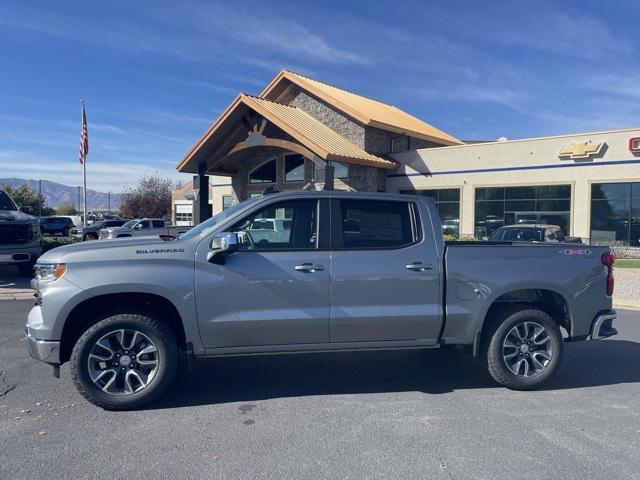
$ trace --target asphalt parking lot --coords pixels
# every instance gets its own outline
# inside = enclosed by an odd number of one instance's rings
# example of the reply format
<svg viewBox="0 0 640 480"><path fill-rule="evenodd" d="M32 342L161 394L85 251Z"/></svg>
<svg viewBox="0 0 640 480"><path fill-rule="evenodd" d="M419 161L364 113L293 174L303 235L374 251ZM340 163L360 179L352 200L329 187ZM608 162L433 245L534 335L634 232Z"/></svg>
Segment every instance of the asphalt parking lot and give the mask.
<svg viewBox="0 0 640 480"><path fill-rule="evenodd" d="M622 311L617 326L621 334L609 340L567 344L565 362L551 384L544 391L514 392L496 386L475 362L456 352L435 350L368 353L309 354L210 360L198 366L189 377L180 378L164 399L144 411L110 413L90 405L75 392L66 364L59 380L54 379L48 366L29 359L22 336L30 301L4 301L0 303L0 451L0 479L109 478L441 478L445 479L514 478L608 478L639 479L640 471L640 311Z"/></svg>

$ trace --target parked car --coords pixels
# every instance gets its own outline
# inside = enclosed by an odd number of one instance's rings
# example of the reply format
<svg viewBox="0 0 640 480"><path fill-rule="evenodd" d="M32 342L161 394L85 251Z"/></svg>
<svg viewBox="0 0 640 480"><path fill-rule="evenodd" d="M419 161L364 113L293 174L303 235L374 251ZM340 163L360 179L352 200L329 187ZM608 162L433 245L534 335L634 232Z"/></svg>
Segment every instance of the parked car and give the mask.
<svg viewBox="0 0 640 480"><path fill-rule="evenodd" d="M583 243L579 237L566 237L561 229L558 225L534 224L519 224L499 227L487 240L492 241L514 241L537 242L547 242L556 243L560 242L577 243Z"/></svg>
<svg viewBox="0 0 640 480"><path fill-rule="evenodd" d="M32 210L27 207L19 209L6 192L0 190L0 265L13 264L17 265L22 276L31 276L33 272L33 265L42 252L42 238L38 219L30 214Z"/></svg>
<svg viewBox="0 0 640 480"><path fill-rule="evenodd" d="M172 226L166 221L162 219L143 218L135 221L128 222L120 227L104 228L100 230L99 239L107 239L122 238L138 236L157 236L161 235L176 236L187 231L191 227L179 226Z"/></svg>
<svg viewBox="0 0 640 480"><path fill-rule="evenodd" d="M429 197L390 194L306 191L271 194L249 200L227 209L176 239L146 237L67 245L49 251L42 256L32 285L37 293L37 304L28 315L27 344L33 357L54 365L54 374L59 375L59 365L69 361L76 388L92 403L111 410L139 407L158 398L172 382L183 358L189 366L194 358L246 354L373 349L427 348L460 345L481 360L496 381L510 389L529 390L545 384L562 361L564 342L614 336L616 312L612 310L613 258L609 247L540 243L444 242L435 201ZM275 218L288 219L283 234L260 243L254 235L256 222Z"/></svg>
<svg viewBox="0 0 640 480"><path fill-rule="evenodd" d="M83 224L83 221L82 216L78 215L61 215L58 217L63 217L71 219L71 220L73 224L76 228L81 228Z"/></svg>
<svg viewBox="0 0 640 480"><path fill-rule="evenodd" d="M48 217L40 217L40 226L42 234L69 236L72 230L76 228L71 218L66 216L50 216Z"/></svg>
<svg viewBox="0 0 640 480"><path fill-rule="evenodd" d="M116 228L122 226L129 221L123 219L114 219L110 220L103 220L97 221L85 228L77 228L72 231L72 236L77 240L85 241L98 239L100 230L104 228Z"/></svg>

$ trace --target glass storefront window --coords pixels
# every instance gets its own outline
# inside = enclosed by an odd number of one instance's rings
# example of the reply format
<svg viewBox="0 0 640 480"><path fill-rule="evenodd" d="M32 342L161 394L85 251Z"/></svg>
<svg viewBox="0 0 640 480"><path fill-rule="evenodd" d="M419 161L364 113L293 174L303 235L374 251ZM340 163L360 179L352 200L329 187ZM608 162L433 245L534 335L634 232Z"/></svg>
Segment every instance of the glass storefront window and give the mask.
<svg viewBox="0 0 640 480"><path fill-rule="evenodd" d="M499 187L476 188L475 193L475 236L479 238L488 237L498 228L504 225L533 223L559 225L565 234L569 234L570 222L571 185L540 185L538 186Z"/></svg>
<svg viewBox="0 0 640 480"><path fill-rule="evenodd" d="M276 160L274 159L263 164L252 171L249 176L249 183L253 184L266 183L276 183Z"/></svg>
<svg viewBox="0 0 640 480"><path fill-rule="evenodd" d="M286 154L285 157L285 182L289 182L304 181L305 160L303 156L299 154Z"/></svg>
<svg viewBox="0 0 640 480"><path fill-rule="evenodd" d="M401 191L401 193L428 196L435 200L442 226L443 234L459 237L460 211L460 189L456 188L450 189L409 190Z"/></svg>
<svg viewBox="0 0 640 480"><path fill-rule="evenodd" d="M618 244L640 246L640 183L618 183L616 184L593 184L591 191L591 243Z"/></svg>

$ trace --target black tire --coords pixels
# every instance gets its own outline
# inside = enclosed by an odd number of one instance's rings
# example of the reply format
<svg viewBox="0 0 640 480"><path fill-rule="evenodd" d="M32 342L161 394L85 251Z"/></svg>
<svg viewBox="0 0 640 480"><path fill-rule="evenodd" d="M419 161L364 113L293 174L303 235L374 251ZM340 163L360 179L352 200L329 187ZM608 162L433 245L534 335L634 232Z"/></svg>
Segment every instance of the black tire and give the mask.
<svg viewBox="0 0 640 480"><path fill-rule="evenodd" d="M490 374L498 383L510 389L517 390L532 390L540 387L552 377L561 361L564 349L564 341L558 324L544 311L524 306L505 309L499 312L491 323L484 337L483 348L483 356ZM518 325L524 325L525 322L531 322L542 326L548 334L549 340L548 344L551 349L552 354L550 359L543 370L529 377L522 374L516 374L509 367L504 357L503 345L507 336L512 329ZM517 353L522 357L529 353Z"/></svg>
<svg viewBox="0 0 640 480"><path fill-rule="evenodd" d="M94 240L98 238L98 235L93 233L83 234L83 241L92 240Z"/></svg>
<svg viewBox="0 0 640 480"><path fill-rule="evenodd" d="M36 265L32 262L28 262L24 263L19 263L17 264L19 271L20 276L22 277L29 278L33 277L34 273L34 265Z"/></svg>
<svg viewBox="0 0 640 480"><path fill-rule="evenodd" d="M177 341L171 329L161 321L145 313L115 313L107 316L96 323L83 333L75 345L70 359L72 379L78 391L90 402L107 410L128 410L140 408L158 399L172 383L179 366L179 354ZM153 378L146 387L137 392L124 395L115 395L102 390L91 380L88 363L89 356L96 342L102 337L110 332L123 328L136 330L147 336L156 346L158 354L158 369Z"/></svg>

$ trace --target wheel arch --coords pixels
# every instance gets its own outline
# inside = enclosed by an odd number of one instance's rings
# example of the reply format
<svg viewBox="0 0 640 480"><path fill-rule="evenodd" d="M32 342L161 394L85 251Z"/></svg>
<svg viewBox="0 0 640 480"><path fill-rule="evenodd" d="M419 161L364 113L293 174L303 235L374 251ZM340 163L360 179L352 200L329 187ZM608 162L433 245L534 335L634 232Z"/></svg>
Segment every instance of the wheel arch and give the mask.
<svg viewBox="0 0 640 480"><path fill-rule="evenodd" d="M64 363L69 360L74 346L82 334L92 325L99 321L101 313L106 312L144 311L153 314L167 324L175 334L178 344L183 350L186 346L186 334L181 314L172 301L161 295L145 292L127 292L125 293L111 293L94 296L84 300L76 305L67 316L62 332L60 342L60 363Z"/></svg>
<svg viewBox="0 0 640 480"><path fill-rule="evenodd" d="M478 355L489 325L492 319L507 312L528 308L541 310L548 314L558 325L566 330L570 337L572 332L572 321L570 305L565 295L555 289L543 287L523 287L503 292L494 298L485 311L480 327L476 335L473 352L474 356Z"/></svg>

